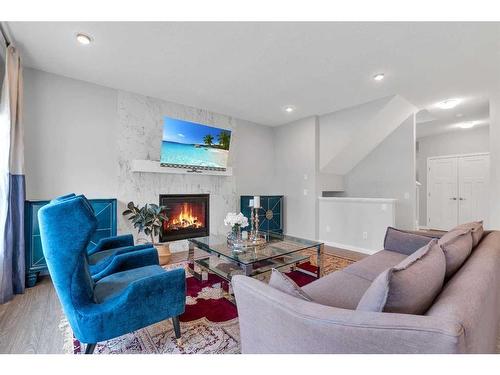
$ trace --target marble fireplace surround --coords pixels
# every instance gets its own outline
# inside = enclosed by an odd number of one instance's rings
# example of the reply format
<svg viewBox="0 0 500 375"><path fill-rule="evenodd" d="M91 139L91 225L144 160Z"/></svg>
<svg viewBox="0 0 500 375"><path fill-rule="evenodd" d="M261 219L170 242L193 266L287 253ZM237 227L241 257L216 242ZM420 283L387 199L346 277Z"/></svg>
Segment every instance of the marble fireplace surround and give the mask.
<svg viewBox="0 0 500 375"><path fill-rule="evenodd" d="M215 234L222 234L228 231L223 222L226 213L239 211L239 196L243 194L267 194L273 187L269 182L273 177L272 169L253 164L247 159L251 153L249 149L251 143L267 141L265 136L269 134L272 143L272 129L207 111L127 92L118 91L117 104L118 121L117 126L119 130L117 138L118 160L118 186L117 196L119 204L118 211L118 223L119 233L134 233L137 242L145 241L144 236L137 234L129 222L120 216L128 201L133 201L137 204L156 203L160 194L210 194L210 233ZM228 164L233 167L233 176L194 175L135 172L131 171L131 160L159 160L163 122L163 116L168 116L228 129L233 132L233 136ZM186 240L171 244L171 251L183 251L187 246ZM263 187L258 185L267 182ZM272 148L268 152L272 155ZM248 178L249 173L253 178Z"/></svg>

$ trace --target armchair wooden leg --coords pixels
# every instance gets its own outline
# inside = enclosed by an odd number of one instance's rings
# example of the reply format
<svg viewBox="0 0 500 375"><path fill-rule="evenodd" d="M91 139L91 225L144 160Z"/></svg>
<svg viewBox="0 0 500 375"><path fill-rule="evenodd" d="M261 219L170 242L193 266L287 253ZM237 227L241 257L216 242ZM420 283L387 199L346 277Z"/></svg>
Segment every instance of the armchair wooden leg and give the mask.
<svg viewBox="0 0 500 375"><path fill-rule="evenodd" d="M85 354L93 354L94 351L96 346L96 343L90 343L86 345Z"/></svg>
<svg viewBox="0 0 500 375"><path fill-rule="evenodd" d="M175 335L177 339L180 339L181 335L180 325L179 316L175 316L177 317L172 317L172 319Z"/></svg>

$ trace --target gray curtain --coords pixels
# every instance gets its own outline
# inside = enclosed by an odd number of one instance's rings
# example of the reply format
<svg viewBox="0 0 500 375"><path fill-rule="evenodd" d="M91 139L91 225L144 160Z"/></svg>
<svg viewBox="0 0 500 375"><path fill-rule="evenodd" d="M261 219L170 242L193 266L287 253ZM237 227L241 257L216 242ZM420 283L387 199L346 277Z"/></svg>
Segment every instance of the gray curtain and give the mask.
<svg viewBox="0 0 500 375"><path fill-rule="evenodd" d="M5 70L0 100L0 304L8 301L16 294L23 293L25 288L25 259L24 226L25 178L24 173L24 144L23 140L22 111L23 84L21 63L19 55L15 47L11 45L6 48L5 59Z"/></svg>

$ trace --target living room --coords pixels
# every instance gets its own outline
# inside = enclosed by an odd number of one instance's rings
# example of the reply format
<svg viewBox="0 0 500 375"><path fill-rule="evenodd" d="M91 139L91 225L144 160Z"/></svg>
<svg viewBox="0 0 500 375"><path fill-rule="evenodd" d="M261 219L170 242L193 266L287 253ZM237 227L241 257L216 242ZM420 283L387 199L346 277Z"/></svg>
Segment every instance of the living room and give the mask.
<svg viewBox="0 0 500 375"><path fill-rule="evenodd" d="M500 22L377 22L301 22L300 17L286 22L240 22L238 16L230 22L204 22L188 19L147 22L147 18L74 21L72 15L61 13L56 23L37 17L37 22L6 16L0 23L3 143L0 152L4 174L0 206L0 298L0 354L89 354L93 361L107 354L500 354L500 197L500 86L499 67Z"/></svg>

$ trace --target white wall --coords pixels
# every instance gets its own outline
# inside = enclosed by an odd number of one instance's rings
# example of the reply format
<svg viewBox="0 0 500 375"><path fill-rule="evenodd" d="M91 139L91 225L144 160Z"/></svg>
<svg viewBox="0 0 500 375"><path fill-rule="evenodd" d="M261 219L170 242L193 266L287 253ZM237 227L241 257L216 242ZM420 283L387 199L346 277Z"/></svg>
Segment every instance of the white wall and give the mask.
<svg viewBox="0 0 500 375"><path fill-rule="evenodd" d="M274 159L273 140L273 129L208 111L116 90L31 69L25 69L25 124L27 199L47 199L70 192L84 193L91 198L117 197L119 203L119 229L123 232L133 231L120 213L130 199L139 204L158 201L159 193L209 193L211 197L211 233L222 233L228 230L222 225L226 212L239 210L239 193L267 192L267 187L273 185L273 164L265 161ZM233 177L131 173L130 161L134 159L159 159L164 115L231 129L233 133L229 163L235 172ZM255 149L259 156L252 160L252 153Z"/></svg>
<svg viewBox="0 0 500 375"><path fill-rule="evenodd" d="M319 164L320 170L325 170L333 159L352 141L352 135L365 125L368 120L374 117L377 113L391 98L388 97L353 107L337 111L320 116L319 121L319 129L321 135L320 139Z"/></svg>
<svg viewBox="0 0 500 375"><path fill-rule="evenodd" d="M490 103L489 107L490 111L490 131L489 135L490 155L490 228L500 230L500 146L500 83L497 87L497 91L492 93L490 96Z"/></svg>
<svg viewBox="0 0 500 375"><path fill-rule="evenodd" d="M385 199L341 198L319 198L319 239L328 245L371 254L376 252L383 248L383 243L387 227L395 225L395 204L394 200Z"/></svg>
<svg viewBox="0 0 500 375"><path fill-rule="evenodd" d="M277 180L276 184L277 190L282 192L285 196L284 214L285 218L284 223L287 234L310 239L317 239L317 196L316 187L317 155L317 117L309 117L274 129L275 170Z"/></svg>
<svg viewBox="0 0 500 375"><path fill-rule="evenodd" d="M481 127L470 129L461 129L456 131L429 136L417 139L418 144L417 159L417 180L421 183L419 199L419 225L423 226L427 226L427 157L483 152L489 152L489 126L481 126Z"/></svg>
<svg viewBox="0 0 500 375"><path fill-rule="evenodd" d="M413 229L415 225L416 206L415 199L415 140L414 115L402 120L397 120L399 127L377 146L348 173L344 176L332 173L321 172L322 154L327 159L335 153L335 147L340 147L351 138L353 130L349 128L351 111L347 110L337 115L333 114L317 117L311 117L281 126L275 129L275 170L277 179L276 186L285 196L285 229L288 234L306 238L318 238L320 234L320 204L318 199L322 191L345 190L349 197L392 198L399 199L396 208L396 227ZM388 102L399 108L396 112L400 116L403 106L406 111L411 105L400 106L399 100L394 101L390 98L366 105L367 108L356 108L363 113L363 120L369 118L368 114L374 112L387 118L385 110L380 110L381 105L384 109ZM364 137L356 142L364 142ZM353 232L352 236L358 235Z"/></svg>
<svg viewBox="0 0 500 375"><path fill-rule="evenodd" d="M416 112L416 107L400 96L394 95L326 115L320 116L320 138L319 167L322 172L344 175L348 173L362 160L368 155L410 116Z"/></svg>
<svg viewBox="0 0 500 375"><path fill-rule="evenodd" d="M354 197L383 198L392 198L397 199L395 214L395 223L398 228L405 229L414 229L416 213L415 170L415 116L412 115L407 119L352 170L345 177L345 188L347 196Z"/></svg>
<svg viewBox="0 0 500 375"><path fill-rule="evenodd" d="M237 120L238 128L231 146L234 158L233 161L234 168L233 173L236 179L237 195L265 195L274 194L279 195L283 193L276 186L275 172L276 172L274 160L275 155L274 144L274 132L272 128L267 126L262 126L242 120Z"/></svg>
<svg viewBox="0 0 500 375"><path fill-rule="evenodd" d="M25 168L27 181L27 199L46 199L72 191L83 192L91 197L115 197L117 190L118 165L117 142L118 133L117 122L117 91L112 89L30 69L24 69L24 80Z"/></svg>
<svg viewBox="0 0 500 375"><path fill-rule="evenodd" d="M2 87L5 71L5 62L3 52L3 45L0 44L0 49L2 49L2 53L0 53L0 88Z"/></svg>

